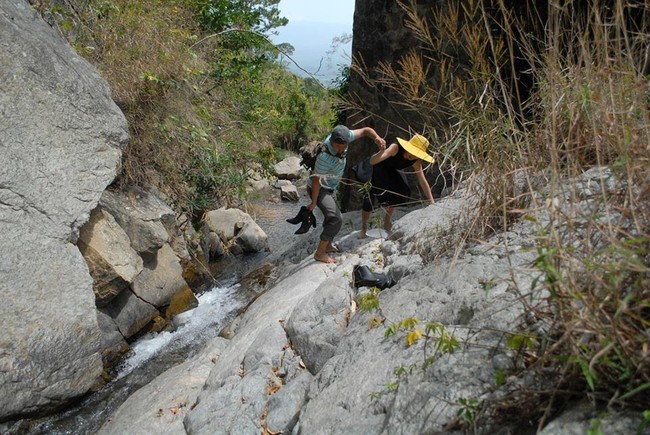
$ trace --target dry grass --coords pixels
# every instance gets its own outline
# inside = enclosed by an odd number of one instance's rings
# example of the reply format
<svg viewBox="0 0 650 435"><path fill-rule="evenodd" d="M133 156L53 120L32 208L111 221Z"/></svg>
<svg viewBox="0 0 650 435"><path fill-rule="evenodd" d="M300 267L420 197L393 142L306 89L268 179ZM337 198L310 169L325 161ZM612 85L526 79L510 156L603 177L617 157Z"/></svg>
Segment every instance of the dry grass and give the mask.
<svg viewBox="0 0 650 435"><path fill-rule="evenodd" d="M197 21L199 2L188 0L163 1L81 0L41 0L36 6L47 20L58 28L79 53L95 65L110 84L114 98L129 122L131 138L123 157L122 168L117 184L154 186L165 195L179 213L186 213L195 223L206 210L223 206L238 206L245 202L247 177L254 168L269 173L276 151L274 146L297 147L310 134L323 132L329 125L331 110L327 98L310 98L307 93L318 94L300 80L271 62L256 67L254 80L241 62L246 55L245 50L233 51L223 44L220 34L206 34Z"/></svg>
<svg viewBox="0 0 650 435"><path fill-rule="evenodd" d="M528 369L551 374L543 388L515 392L502 402L490 404L482 415L527 415L543 426L551 414L566 401L586 397L613 407L650 408L650 210L650 115L649 54L650 2L598 2L555 2L540 12L523 5L516 9L506 8L503 1L483 2L467 0L436 9L399 1L406 14L406 26L416 34L423 48L370 69L357 58L355 72L371 84L380 84L396 96L394 105L424 114L425 125L397 127L435 132L438 138L437 152L443 165L459 168L480 196L480 220L464 238L477 241L492 231L507 229L512 222L550 203L548 224L540 224L536 266L541 276L532 292L545 297L546 308L535 311L539 319L553 326L546 337L539 337ZM606 167L609 178L594 179L587 189L582 174L593 167ZM362 103L349 101L349 107L361 111ZM521 86L521 78L531 79L529 87Z"/></svg>

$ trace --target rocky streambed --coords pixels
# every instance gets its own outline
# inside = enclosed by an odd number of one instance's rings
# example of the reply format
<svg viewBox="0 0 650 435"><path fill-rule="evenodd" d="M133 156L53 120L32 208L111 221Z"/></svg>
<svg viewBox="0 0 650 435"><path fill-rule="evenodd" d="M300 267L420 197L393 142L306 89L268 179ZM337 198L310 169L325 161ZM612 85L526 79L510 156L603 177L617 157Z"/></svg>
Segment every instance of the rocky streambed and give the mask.
<svg viewBox="0 0 650 435"><path fill-rule="evenodd" d="M6 428L10 433L33 434L95 434L106 420L131 394L149 383L159 375L193 357L212 339L221 334L227 336L229 332L229 324L244 312L247 306L265 290L279 272L278 268L283 261L291 261L316 244L319 228L300 236L294 234L296 228L284 221L294 215L299 207L298 203L291 201L282 201L279 196L279 190L269 187L258 192L249 206L249 212L268 237L269 250L248 255L230 256L210 265L210 273L217 283L197 297L200 304L194 309L175 316L173 330L146 334L131 344L131 352L113 371L111 380L100 389L89 394L62 411L44 418L22 420ZM291 249L292 245L301 246L301 249Z"/></svg>

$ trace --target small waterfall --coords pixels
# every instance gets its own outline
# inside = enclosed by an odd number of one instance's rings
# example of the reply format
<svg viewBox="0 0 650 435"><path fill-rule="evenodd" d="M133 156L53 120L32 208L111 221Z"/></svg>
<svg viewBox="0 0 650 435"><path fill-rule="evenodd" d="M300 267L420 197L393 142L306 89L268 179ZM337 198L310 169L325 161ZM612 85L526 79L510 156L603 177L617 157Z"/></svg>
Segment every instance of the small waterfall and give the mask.
<svg viewBox="0 0 650 435"><path fill-rule="evenodd" d="M212 338L216 336L229 318L243 307L243 303L234 296L239 284L229 286L222 286L216 287L198 296L199 304L196 308L180 314L173 319L176 329L172 332L167 331L144 336L131 346L132 354L119 366L116 379L120 379L130 373L135 369L144 365L153 358L164 353L174 353L188 347L195 349L200 348Z"/></svg>
<svg viewBox="0 0 650 435"><path fill-rule="evenodd" d="M173 331L145 335L131 345L131 353L117 369L115 377L100 390L90 395L62 413L25 423L28 427L20 427L16 433L57 435L72 434L76 435L85 434L90 435L96 433L104 422L126 399L130 395L168 369L183 362L197 352L237 315L247 302L237 295L240 285L233 282L216 286L198 296L199 304L196 308L180 314L173 319L176 327Z"/></svg>

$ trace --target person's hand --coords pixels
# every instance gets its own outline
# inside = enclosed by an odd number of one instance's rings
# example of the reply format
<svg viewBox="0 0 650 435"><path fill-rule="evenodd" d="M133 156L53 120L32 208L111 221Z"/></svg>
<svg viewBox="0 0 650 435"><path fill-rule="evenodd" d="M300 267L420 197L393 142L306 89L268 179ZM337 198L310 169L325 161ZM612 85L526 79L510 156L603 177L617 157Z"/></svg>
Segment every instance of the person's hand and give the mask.
<svg viewBox="0 0 650 435"><path fill-rule="evenodd" d="M386 140L379 136L377 136L374 141L378 146L379 149L383 151L386 147Z"/></svg>
<svg viewBox="0 0 650 435"><path fill-rule="evenodd" d="M314 207L315 209L316 203L313 202L311 203L310 204L306 206L309 211L313 211Z"/></svg>

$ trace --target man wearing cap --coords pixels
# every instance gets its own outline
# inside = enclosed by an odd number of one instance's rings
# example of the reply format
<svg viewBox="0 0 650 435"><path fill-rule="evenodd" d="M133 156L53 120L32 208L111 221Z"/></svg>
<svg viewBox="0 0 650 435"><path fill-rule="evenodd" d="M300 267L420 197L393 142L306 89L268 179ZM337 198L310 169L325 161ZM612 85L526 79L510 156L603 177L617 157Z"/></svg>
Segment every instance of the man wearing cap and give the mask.
<svg viewBox="0 0 650 435"><path fill-rule="evenodd" d="M337 125L323 142L324 149L317 157L312 174L307 181L307 192L311 199L311 203L307 207L311 212L317 205L324 216L323 229L318 247L314 256L315 260L327 263L335 263L334 259L330 257L329 253L338 251L332 242L342 226L342 219L341 212L335 199L335 192L344 171L346 163L346 156L349 143L360 138L371 137L381 152L386 148L386 141L378 135L375 130L369 127L351 130L342 125Z"/></svg>
<svg viewBox="0 0 650 435"><path fill-rule="evenodd" d="M370 162L373 166L370 194L364 200L362 210L361 229L358 238L366 238L367 224L373 208L372 199L375 198L379 204L386 207L386 214L384 220L384 229L390 233L392 227L392 215L396 205L406 205L413 201L410 195L410 188L399 171L411 166L417 176L420 187L430 203L434 203L434 199L427 181L421 163L421 159L430 164L434 162L433 158L428 152L429 142L424 136L417 134L408 140L397 137L398 144L394 143L376 153L370 158Z"/></svg>

